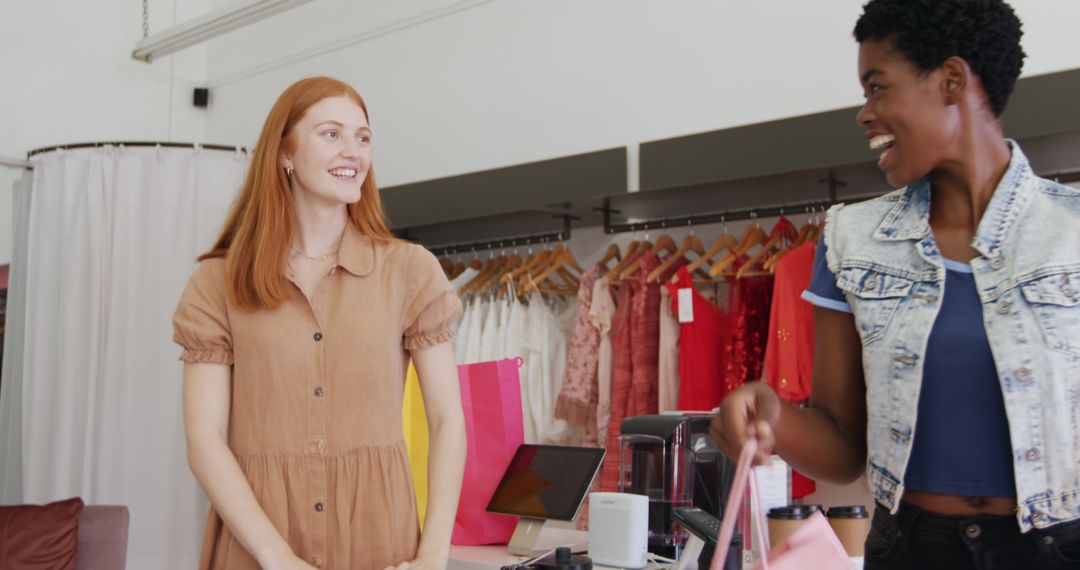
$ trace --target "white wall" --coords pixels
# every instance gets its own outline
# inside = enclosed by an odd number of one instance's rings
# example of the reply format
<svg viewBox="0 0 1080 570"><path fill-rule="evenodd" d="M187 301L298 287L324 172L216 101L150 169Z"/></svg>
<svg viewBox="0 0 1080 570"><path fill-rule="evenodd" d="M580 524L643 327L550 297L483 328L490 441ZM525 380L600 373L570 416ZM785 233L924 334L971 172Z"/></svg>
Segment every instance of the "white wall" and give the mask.
<svg viewBox="0 0 1080 570"><path fill-rule="evenodd" d="M131 59L130 52L142 35L142 9L139 0L45 0L25 1L5 0L0 17L0 67L3 71L0 93L0 155L19 157L31 149L67 143L113 140L158 140L203 141L204 112L191 105L192 87L205 81L207 52L205 45L148 65ZM150 0L151 34L206 11L210 0Z"/></svg>
<svg viewBox="0 0 1080 570"><path fill-rule="evenodd" d="M850 34L864 0L720 2L713 0L662 2L643 0L506 0L474 1L428 0L405 3L345 0L319 0L211 43L209 75L213 101L208 117L206 138L229 143L252 143L273 100L285 86L306 75L330 74L350 82L367 98L375 128L377 168L382 185L420 180L860 104L862 95L855 76L856 45ZM1074 0L1012 0L1028 32L1023 43L1029 55L1025 76L1080 67L1080 51L1073 24L1080 18L1080 4ZM418 14L460 5L473 7L296 63L263 69L286 56L347 38Z"/></svg>

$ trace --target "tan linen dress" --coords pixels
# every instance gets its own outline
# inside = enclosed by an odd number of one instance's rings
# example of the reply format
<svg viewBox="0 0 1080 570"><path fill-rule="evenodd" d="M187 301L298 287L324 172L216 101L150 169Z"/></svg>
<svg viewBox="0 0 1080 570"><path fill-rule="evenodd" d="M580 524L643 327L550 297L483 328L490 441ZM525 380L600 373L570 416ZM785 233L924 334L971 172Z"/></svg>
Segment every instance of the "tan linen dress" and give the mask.
<svg viewBox="0 0 1080 570"><path fill-rule="evenodd" d="M413 559L420 535L408 456L402 433L402 400L409 352L451 340L462 307L434 256L422 247L402 242L378 245L349 224L340 247L338 265L321 281L309 302L294 281L289 298L274 310L241 310L227 301L225 264L222 258L201 261L190 280L174 314L174 340L183 347L181 361L232 364L231 401L228 443L264 511L297 555L316 567L338 569L381 568ZM211 507L204 537L200 569L259 569L258 565Z"/></svg>

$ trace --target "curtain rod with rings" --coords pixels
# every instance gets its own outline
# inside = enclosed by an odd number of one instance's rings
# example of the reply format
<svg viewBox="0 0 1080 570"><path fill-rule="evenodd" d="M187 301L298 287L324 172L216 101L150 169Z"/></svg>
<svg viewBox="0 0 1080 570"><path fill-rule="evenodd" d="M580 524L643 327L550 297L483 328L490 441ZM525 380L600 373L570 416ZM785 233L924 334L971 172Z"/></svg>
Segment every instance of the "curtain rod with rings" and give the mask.
<svg viewBox="0 0 1080 570"><path fill-rule="evenodd" d="M145 141L114 141L112 142L93 142L59 145L31 150L27 154L27 159L39 154L62 150L69 150L85 148L94 148L108 146L141 147L189 148L198 148L212 150L247 152L247 147L239 145L228 145L193 143Z"/></svg>
<svg viewBox="0 0 1080 570"><path fill-rule="evenodd" d="M4 166L16 168L24 168L29 170L33 170L31 164L26 160L17 159L4 156L0 156L0 166Z"/></svg>

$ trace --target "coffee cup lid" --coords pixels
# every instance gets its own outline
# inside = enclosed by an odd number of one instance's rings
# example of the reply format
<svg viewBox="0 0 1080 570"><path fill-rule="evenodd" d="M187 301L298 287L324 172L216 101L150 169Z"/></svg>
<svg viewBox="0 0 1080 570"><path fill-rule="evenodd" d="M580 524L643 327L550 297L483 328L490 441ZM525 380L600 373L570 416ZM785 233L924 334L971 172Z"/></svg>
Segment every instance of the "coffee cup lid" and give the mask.
<svg viewBox="0 0 1080 570"><path fill-rule="evenodd" d="M787 505L789 506L770 508L767 514L767 518L790 520L800 520L808 518L814 511L806 506L800 505Z"/></svg>
<svg viewBox="0 0 1080 570"><path fill-rule="evenodd" d="M839 518L868 518L868 512L865 506L859 505L853 506L843 506L833 507L828 510L827 515L828 517Z"/></svg>

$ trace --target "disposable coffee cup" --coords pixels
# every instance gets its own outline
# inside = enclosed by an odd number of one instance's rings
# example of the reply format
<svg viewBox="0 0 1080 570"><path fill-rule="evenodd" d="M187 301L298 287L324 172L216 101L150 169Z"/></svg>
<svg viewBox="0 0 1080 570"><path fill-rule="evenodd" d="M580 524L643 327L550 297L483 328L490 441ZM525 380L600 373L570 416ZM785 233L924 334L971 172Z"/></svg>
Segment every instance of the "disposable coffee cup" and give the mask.
<svg viewBox="0 0 1080 570"><path fill-rule="evenodd" d="M810 507L799 505L788 505L790 506L771 508L767 513L769 541L772 548L779 546L807 520L815 510Z"/></svg>
<svg viewBox="0 0 1080 570"><path fill-rule="evenodd" d="M864 557L864 547L866 538L870 528L870 520L868 511L863 505L845 506L830 508L827 513L827 519L846 551L849 557Z"/></svg>

